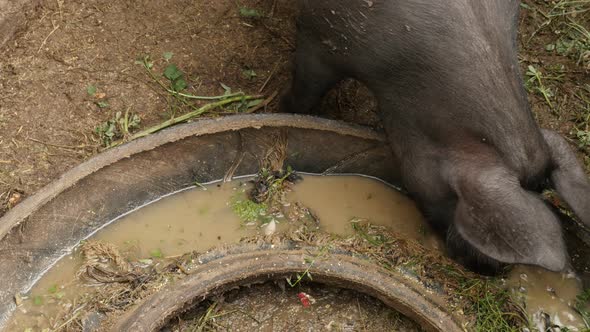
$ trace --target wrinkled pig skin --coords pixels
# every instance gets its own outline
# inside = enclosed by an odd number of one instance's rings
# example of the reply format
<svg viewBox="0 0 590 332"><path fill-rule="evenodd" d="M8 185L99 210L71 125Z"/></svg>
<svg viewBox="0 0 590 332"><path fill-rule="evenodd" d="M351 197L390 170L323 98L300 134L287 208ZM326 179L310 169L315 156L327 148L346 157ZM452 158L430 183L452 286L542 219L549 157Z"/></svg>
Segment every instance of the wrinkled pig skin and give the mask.
<svg viewBox="0 0 590 332"><path fill-rule="evenodd" d="M580 164L564 139L553 131L540 129L534 120L525 92L517 58L517 20L520 1L508 0L299 0L294 76L291 88L282 98L281 107L284 112L310 113L324 94L340 80L350 77L364 83L377 98L381 118L393 152L401 163L402 183L431 224L445 237L450 255L470 268L483 273L494 273L506 264L520 263L540 266L553 271L564 270L569 264L560 223L538 193L545 188L553 187L586 226L590 226L590 183Z"/></svg>

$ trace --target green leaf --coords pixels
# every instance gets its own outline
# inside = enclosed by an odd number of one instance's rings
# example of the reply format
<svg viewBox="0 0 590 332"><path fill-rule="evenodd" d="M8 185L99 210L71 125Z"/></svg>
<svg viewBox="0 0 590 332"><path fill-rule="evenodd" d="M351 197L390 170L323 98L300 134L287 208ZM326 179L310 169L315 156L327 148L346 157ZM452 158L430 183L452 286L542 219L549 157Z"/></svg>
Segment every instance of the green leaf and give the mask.
<svg viewBox="0 0 590 332"><path fill-rule="evenodd" d="M96 102L96 105L100 108L105 108L109 107L109 104L108 103L103 101L98 101L100 102Z"/></svg>
<svg viewBox="0 0 590 332"><path fill-rule="evenodd" d="M142 58L137 59L134 64L138 64L144 66L149 69L152 69L153 65L153 61L151 61L151 59L149 55L147 55Z"/></svg>
<svg viewBox="0 0 590 332"><path fill-rule="evenodd" d="M242 7L241 7L239 11L239 12L242 17L251 18L258 18L264 16L257 10L252 8Z"/></svg>
<svg viewBox="0 0 590 332"><path fill-rule="evenodd" d="M252 80L257 77L257 75L255 71L251 69L247 69L242 71L242 75L246 78L250 80Z"/></svg>
<svg viewBox="0 0 590 332"><path fill-rule="evenodd" d="M141 121L141 119L139 115L137 114L133 114L129 122L128 126L130 129L134 129L139 128Z"/></svg>
<svg viewBox="0 0 590 332"><path fill-rule="evenodd" d="M87 86L87 91L88 95L93 96L96 94L97 90L96 86L90 85Z"/></svg>
<svg viewBox="0 0 590 332"><path fill-rule="evenodd" d="M527 68L529 73L531 74L529 75L535 75L537 74L537 70L534 66L530 65Z"/></svg>
<svg viewBox="0 0 590 332"><path fill-rule="evenodd" d="M187 84L185 80L182 78L178 78L172 82L172 89L175 91L179 92L187 88Z"/></svg>
<svg viewBox="0 0 590 332"><path fill-rule="evenodd" d="M158 249L154 249L149 252L150 256L154 258L162 258L163 256L161 249L157 248Z"/></svg>
<svg viewBox="0 0 590 332"><path fill-rule="evenodd" d="M177 66L173 64L169 64L165 69L164 72L164 76L169 79L169 80L174 81L178 79L183 75L181 71L177 68Z"/></svg>
<svg viewBox="0 0 590 332"><path fill-rule="evenodd" d="M38 295L34 297L33 300L34 305L37 305L38 306L43 304L43 298L40 296Z"/></svg>
<svg viewBox="0 0 590 332"><path fill-rule="evenodd" d="M256 100L252 100L248 102L247 107L248 108L254 107L258 105L263 102L263 99L254 99Z"/></svg>
<svg viewBox="0 0 590 332"><path fill-rule="evenodd" d="M55 284L53 285L50 287L49 286L48 292L51 294L53 294L57 292L58 288L59 287Z"/></svg>
<svg viewBox="0 0 590 332"><path fill-rule="evenodd" d="M556 47L556 51L561 55L566 55L570 52L574 45L574 41L568 40L564 38L557 41Z"/></svg>
<svg viewBox="0 0 590 332"><path fill-rule="evenodd" d="M54 294L55 298L60 299L64 297L65 296L65 292L58 292Z"/></svg>
<svg viewBox="0 0 590 332"><path fill-rule="evenodd" d="M163 54L163 58L167 61L168 61L173 57L174 53L170 52L164 52Z"/></svg>
<svg viewBox="0 0 590 332"><path fill-rule="evenodd" d="M263 203L256 203L252 201L245 197L242 197L239 193L232 197L230 204L232 210L242 221L246 223L255 222L259 220L262 216L266 214L267 210L267 206Z"/></svg>

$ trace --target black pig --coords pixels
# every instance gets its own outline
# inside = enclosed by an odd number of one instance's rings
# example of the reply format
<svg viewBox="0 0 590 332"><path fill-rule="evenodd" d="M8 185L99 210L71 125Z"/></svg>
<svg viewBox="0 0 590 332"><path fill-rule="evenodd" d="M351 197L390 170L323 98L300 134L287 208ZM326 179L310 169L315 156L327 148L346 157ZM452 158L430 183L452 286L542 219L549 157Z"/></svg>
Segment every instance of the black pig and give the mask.
<svg viewBox="0 0 590 332"><path fill-rule="evenodd" d="M308 114L326 91L343 78L351 77L365 84L377 98L382 121L394 153L401 162L403 184L432 225L446 237L449 253L465 264L482 272L493 272L504 264L519 263L537 265L553 271L564 270L568 261L559 221L539 196L539 191L551 184L586 226L590 226L590 184L581 166L563 138L554 132L539 129L529 108L517 60L517 23L519 0L298 0L300 12L297 23L297 46L294 78L291 89L281 100L282 111Z"/></svg>

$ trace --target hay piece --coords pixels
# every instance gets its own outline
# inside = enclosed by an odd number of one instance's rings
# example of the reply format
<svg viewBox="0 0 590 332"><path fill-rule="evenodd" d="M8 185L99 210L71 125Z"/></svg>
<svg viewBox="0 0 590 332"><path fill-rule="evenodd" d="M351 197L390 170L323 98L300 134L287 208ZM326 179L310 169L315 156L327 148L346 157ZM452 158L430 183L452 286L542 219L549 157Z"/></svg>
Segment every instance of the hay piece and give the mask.
<svg viewBox="0 0 590 332"><path fill-rule="evenodd" d="M128 283L136 281L144 274L140 269L136 269L122 256L117 248L113 244L96 241L88 241L83 243L80 249L83 257L83 263L78 273L78 277L86 283L98 285L112 283Z"/></svg>

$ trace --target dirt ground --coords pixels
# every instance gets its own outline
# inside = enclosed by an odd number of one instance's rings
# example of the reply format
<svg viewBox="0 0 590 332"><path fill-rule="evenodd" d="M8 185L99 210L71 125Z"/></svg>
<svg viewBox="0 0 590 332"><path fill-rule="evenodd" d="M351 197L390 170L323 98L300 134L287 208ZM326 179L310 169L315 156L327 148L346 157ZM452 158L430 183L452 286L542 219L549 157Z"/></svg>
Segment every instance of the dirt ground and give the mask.
<svg viewBox="0 0 590 332"><path fill-rule="evenodd" d="M150 55L155 73L161 73L169 63L174 63L184 74L189 87L184 91L197 95L218 95L224 92L221 84L252 94L260 93L268 96L285 88L289 81L291 55L294 48L294 2L281 0L218 0L108 1L57 0L43 1L36 9L26 13L27 23L0 51L0 188L1 216L6 210L71 168L99 152L103 146L94 128L114 117L115 112L128 112L140 115L142 128L147 128L168 119L175 110L171 107L170 96L158 87L135 60ZM559 22L548 22L543 14L550 10L554 2L526 0L521 22L521 42L523 71L531 64L544 74L543 81L532 80L529 85L531 103L541 126L556 129L571 139L573 145L578 145L580 129L588 128L583 116L589 113L590 80L587 63L548 51L548 46L559 38ZM377 125L374 102L365 88L356 82L346 81L323 102L329 116L370 125ZM554 95L550 106L539 91L537 81ZM580 159L590 166L588 146L580 150ZM259 112L276 112L276 99ZM586 12L578 15L583 25L588 22Z"/></svg>
<svg viewBox="0 0 590 332"><path fill-rule="evenodd" d="M220 95L225 91L220 84L248 93L270 95L286 86L289 78L291 54L294 48L294 5L288 1L241 1L239 6L233 1L216 0L114 1L47 1L28 15L28 25L0 50L0 197L4 210L48 183L64 172L100 151L102 143L94 131L95 127L112 118L117 111L136 113L141 117L141 127L149 127L170 118L169 95L164 94L135 61L148 54L154 61L154 71L161 73L168 63L162 55L168 51L174 54L169 61L182 70L189 85L186 92L198 95ZM326 102L352 103L366 113L375 107L366 97L362 103L353 101L358 94L368 94L359 84L349 82L347 90L334 93L335 97ZM254 8L266 18L254 18L240 15L240 8ZM277 111L276 99L263 112ZM97 90L93 96L88 91L90 86ZM346 116L348 120L356 120L353 114Z"/></svg>
<svg viewBox="0 0 590 332"><path fill-rule="evenodd" d="M224 331L386 331L415 332L422 331L415 323L398 313L390 309L381 302L369 296L349 290L328 287L323 285L307 284L298 289L287 287L283 290L276 284L269 282L264 284L243 288L224 294L223 298L211 300L172 321L163 331L167 332L207 330ZM309 304L303 305L299 298L302 293L306 296L311 296ZM252 301L253 296L256 300Z"/></svg>

